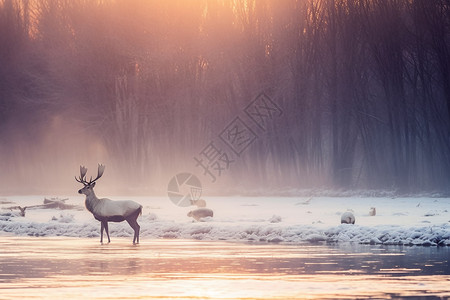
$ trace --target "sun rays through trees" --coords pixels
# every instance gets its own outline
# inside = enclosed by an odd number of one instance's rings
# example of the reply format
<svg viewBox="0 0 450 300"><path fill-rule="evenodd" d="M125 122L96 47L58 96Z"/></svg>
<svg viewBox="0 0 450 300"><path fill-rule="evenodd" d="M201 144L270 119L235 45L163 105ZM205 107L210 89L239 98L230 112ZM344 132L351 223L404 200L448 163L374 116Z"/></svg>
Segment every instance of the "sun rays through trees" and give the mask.
<svg viewBox="0 0 450 300"><path fill-rule="evenodd" d="M392 188L404 191L431 190L447 190L450 176L450 2L445 0L257 0L228 1L212 0L183 1L93 0L0 0L0 148L1 188L8 190L19 180L35 185L50 185L50 179L36 179L36 173L50 172L56 177L69 177L60 184L70 186L71 174L81 160L101 160L111 166L111 175L140 187L166 185L167 178L179 171L195 167L193 157L258 95L264 92L283 109L283 116L258 138L221 180L224 185L253 189L303 188L323 186L343 188Z"/></svg>

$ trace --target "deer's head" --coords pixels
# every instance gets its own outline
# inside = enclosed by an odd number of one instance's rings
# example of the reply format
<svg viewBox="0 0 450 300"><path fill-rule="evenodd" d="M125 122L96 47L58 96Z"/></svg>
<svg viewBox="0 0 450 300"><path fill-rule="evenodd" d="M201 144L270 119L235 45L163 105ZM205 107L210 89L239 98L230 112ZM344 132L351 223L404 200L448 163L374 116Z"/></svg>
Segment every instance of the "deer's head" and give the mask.
<svg viewBox="0 0 450 300"><path fill-rule="evenodd" d="M92 180L92 176L88 182L86 178L87 168L83 166L80 166L80 175L78 178L75 176L76 181L83 184L84 186L83 188L78 191L78 193L87 195L88 196L93 193L93 189L95 186L95 182L103 175L105 167L104 165L99 164L98 167L98 174L96 178Z"/></svg>

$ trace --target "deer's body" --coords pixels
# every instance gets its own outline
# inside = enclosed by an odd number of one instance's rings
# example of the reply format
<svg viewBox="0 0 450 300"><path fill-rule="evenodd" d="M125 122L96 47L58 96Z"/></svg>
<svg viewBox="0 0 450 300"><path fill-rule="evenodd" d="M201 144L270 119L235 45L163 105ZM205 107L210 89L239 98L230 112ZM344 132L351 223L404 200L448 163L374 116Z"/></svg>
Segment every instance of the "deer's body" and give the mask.
<svg viewBox="0 0 450 300"><path fill-rule="evenodd" d="M102 176L105 167L100 165L97 178L88 182L84 179L87 169L80 166L80 171L81 175L78 181L84 184L84 188L80 189L78 192L86 195L85 205L88 211L92 213L95 219L101 222L101 244L103 241L103 232L105 229L109 244L110 240L108 225L108 222L118 222L127 221L134 231L133 243L139 243L139 235L140 227L136 220L142 213L142 205L130 200L120 201L116 201L105 198L98 198L95 194L93 189L95 185L95 181Z"/></svg>
<svg viewBox="0 0 450 300"><path fill-rule="evenodd" d="M122 218L122 222L129 216L137 211L142 209L141 205L133 201L128 200L124 201L115 201L105 198L98 199L95 194L89 197L86 197L85 204L86 208L92 213L97 220L104 219L111 219L111 221L116 222L115 220Z"/></svg>

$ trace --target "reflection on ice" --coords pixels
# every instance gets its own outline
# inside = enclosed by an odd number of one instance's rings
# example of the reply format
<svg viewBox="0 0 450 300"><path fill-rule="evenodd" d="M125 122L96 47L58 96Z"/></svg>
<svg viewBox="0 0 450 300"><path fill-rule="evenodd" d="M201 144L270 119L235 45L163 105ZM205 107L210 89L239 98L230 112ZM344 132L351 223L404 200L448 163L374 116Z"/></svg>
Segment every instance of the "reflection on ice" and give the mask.
<svg viewBox="0 0 450 300"><path fill-rule="evenodd" d="M262 299L285 298L293 299L308 297L321 298L372 297L385 298L393 295L410 296L427 295L450 296L448 289L449 273L449 248L399 247L349 245L278 245L178 240L151 240L136 246L130 245L128 239L118 239L115 244L99 245L92 239L2 237L0 259L0 286L2 297L17 299L33 297L38 299L89 298L94 299L131 297L185 299L199 298L204 299Z"/></svg>

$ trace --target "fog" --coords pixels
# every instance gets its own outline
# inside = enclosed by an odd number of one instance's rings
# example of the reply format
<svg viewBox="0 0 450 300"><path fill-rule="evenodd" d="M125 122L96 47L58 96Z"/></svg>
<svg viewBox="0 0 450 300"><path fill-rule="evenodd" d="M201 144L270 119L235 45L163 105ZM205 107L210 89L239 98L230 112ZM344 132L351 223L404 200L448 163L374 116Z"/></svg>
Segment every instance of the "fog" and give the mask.
<svg viewBox="0 0 450 300"><path fill-rule="evenodd" d="M74 194L80 186L74 180L81 164L89 168L88 175L96 175L97 163L106 164L106 170L96 189L97 194L164 194L170 179L180 172L194 173L201 181L206 194L242 193L274 193L297 189L385 189L408 193L427 191L447 191L450 176L450 6L447 1L407 0L394 1L362 0L240 0L233 1L203 0L187 1L91 0L0 0L0 194Z"/></svg>

